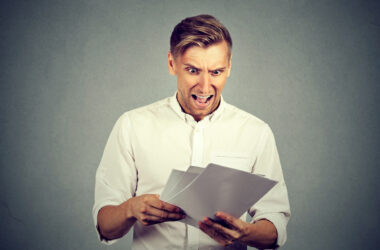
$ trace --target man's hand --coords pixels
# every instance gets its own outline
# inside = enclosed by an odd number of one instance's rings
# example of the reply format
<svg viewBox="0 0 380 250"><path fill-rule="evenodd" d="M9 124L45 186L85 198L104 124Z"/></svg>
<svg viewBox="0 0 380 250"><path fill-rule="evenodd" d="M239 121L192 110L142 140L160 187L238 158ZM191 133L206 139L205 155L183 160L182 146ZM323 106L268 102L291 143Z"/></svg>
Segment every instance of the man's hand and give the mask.
<svg viewBox="0 0 380 250"><path fill-rule="evenodd" d="M215 216L223 222L227 226L224 226L219 223L213 221L206 217L199 224L199 228L220 244L224 246L231 245L234 241L238 241L241 243L255 247L262 248L273 247L276 241L277 237L277 231L273 224L269 221L265 220L261 220L253 224L243 221L228 214L223 212L217 212Z"/></svg>
<svg viewBox="0 0 380 250"><path fill-rule="evenodd" d="M109 240L120 238L128 232L137 220L141 222L144 225L150 225L167 221L179 220L185 218L184 212L180 208L160 200L159 199L159 195L147 194L131 198L119 205L114 206L110 205L104 207L99 210L98 217L98 229L102 237Z"/></svg>
<svg viewBox="0 0 380 250"><path fill-rule="evenodd" d="M159 199L159 195L148 194L134 197L129 200L130 210L129 208L130 215L139 221L146 226L154 224L161 223L167 221L174 221L183 219L186 217L183 211L178 207L160 200Z"/></svg>
<svg viewBox="0 0 380 250"><path fill-rule="evenodd" d="M225 213L221 212L217 212L216 217L224 222L228 226L226 227L220 224L209 219L209 218L205 217L202 222L199 222L200 229L220 244L224 246L231 245L234 241L238 241L248 235L248 229L250 224L234 217Z"/></svg>

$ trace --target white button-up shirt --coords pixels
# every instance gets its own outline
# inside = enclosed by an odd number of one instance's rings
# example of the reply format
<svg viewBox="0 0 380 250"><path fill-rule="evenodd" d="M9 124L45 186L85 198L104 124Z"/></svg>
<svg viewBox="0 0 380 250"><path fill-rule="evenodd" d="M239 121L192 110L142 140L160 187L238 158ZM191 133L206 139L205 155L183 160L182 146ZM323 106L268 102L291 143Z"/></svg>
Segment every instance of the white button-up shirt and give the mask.
<svg viewBox="0 0 380 250"><path fill-rule="evenodd" d="M93 218L96 227L98 210L107 205L119 205L134 196L145 194L160 194L163 189L172 169L186 171L189 166L206 167L209 163L213 163L265 176L279 182L264 197L247 211L253 217L252 222L264 218L270 221L275 225L278 234L277 245L282 246L286 240L286 226L290 216L290 211L287 191L273 134L267 124L252 115L226 103L222 98L218 109L198 122L194 121L193 116L183 113L175 95L144 107L127 112L118 119L111 133L105 148L100 164L96 173L95 198L93 209ZM133 249L224 249L215 241L198 229L177 221L145 226L138 222L134 226ZM104 243L111 244L117 240L107 241L99 237Z"/></svg>

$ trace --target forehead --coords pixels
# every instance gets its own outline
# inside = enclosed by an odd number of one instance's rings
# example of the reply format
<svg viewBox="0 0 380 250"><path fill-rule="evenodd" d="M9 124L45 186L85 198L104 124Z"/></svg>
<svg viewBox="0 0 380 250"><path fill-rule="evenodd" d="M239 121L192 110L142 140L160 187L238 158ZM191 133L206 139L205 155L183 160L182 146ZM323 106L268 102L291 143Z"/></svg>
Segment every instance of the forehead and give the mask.
<svg viewBox="0 0 380 250"><path fill-rule="evenodd" d="M223 66L228 63L229 53L228 44L224 41L223 42L217 43L204 48L203 47L193 46L187 49L179 58L182 63L187 63L199 65L203 65L206 64L210 66L220 65Z"/></svg>

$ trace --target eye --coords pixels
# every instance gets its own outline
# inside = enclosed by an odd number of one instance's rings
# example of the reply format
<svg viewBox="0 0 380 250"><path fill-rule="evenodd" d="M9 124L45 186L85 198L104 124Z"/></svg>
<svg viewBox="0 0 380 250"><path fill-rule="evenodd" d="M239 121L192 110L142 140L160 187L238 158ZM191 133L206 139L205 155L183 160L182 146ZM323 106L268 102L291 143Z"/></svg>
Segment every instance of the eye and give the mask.
<svg viewBox="0 0 380 250"><path fill-rule="evenodd" d="M210 73L212 73L212 75L216 76L221 74L223 71L221 70L214 70Z"/></svg>
<svg viewBox="0 0 380 250"><path fill-rule="evenodd" d="M192 74L194 74L198 73L198 70L195 68L187 68L187 71Z"/></svg>

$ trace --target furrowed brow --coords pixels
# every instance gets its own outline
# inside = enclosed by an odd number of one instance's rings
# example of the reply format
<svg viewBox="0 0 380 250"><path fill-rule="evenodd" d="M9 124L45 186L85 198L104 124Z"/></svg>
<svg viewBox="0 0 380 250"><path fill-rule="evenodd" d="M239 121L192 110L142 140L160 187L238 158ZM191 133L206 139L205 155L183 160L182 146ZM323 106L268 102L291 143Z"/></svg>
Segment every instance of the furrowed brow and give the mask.
<svg viewBox="0 0 380 250"><path fill-rule="evenodd" d="M189 67L199 70L197 71L201 71L202 70L198 68L191 64L185 63L184 65L188 67Z"/></svg>
<svg viewBox="0 0 380 250"><path fill-rule="evenodd" d="M218 71L216 70L222 71L226 70L226 67L220 67L222 68L218 68L211 70L209 70L209 72Z"/></svg>

